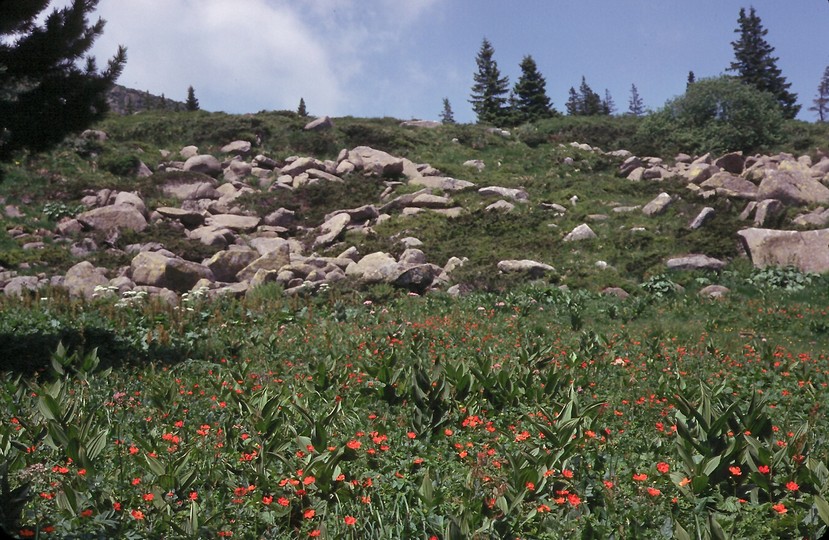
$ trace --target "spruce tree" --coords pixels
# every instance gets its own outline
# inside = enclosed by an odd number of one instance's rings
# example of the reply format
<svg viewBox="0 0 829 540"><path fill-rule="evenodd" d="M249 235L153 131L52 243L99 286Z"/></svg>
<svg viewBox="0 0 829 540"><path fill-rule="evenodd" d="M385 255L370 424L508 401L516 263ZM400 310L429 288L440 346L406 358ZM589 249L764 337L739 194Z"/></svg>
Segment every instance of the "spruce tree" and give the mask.
<svg viewBox="0 0 829 540"><path fill-rule="evenodd" d="M602 114L609 116L613 114L616 110L615 103L608 89L605 89L605 96L601 103L602 109Z"/></svg>
<svg viewBox="0 0 829 540"><path fill-rule="evenodd" d="M747 16L744 8L740 9L738 21L739 26L734 32L739 34L739 39L731 43L734 49L735 59L726 70L736 72L740 80L755 87L760 90L771 93L780 105L786 118L795 118L801 107L796 103L797 95L788 91L791 86L782 75L781 71L776 65L778 58L773 56L774 48L765 40L768 30L764 28L761 21L752 6Z"/></svg>
<svg viewBox="0 0 829 540"><path fill-rule="evenodd" d="M519 122L530 122L549 117L554 114L551 101L546 92L546 81L539 71L533 58L527 54L520 63L521 75L514 88L516 116Z"/></svg>
<svg viewBox="0 0 829 540"><path fill-rule="evenodd" d="M591 116L602 114L602 108L601 97L588 86L583 75L579 90L582 109L580 115Z"/></svg>
<svg viewBox="0 0 829 540"><path fill-rule="evenodd" d="M688 74L686 82L686 90L697 80L693 71L689 71Z"/></svg>
<svg viewBox="0 0 829 540"><path fill-rule="evenodd" d="M449 99L445 97L443 99L443 108L440 114L440 119L443 124L455 124L454 115Z"/></svg>
<svg viewBox="0 0 829 540"><path fill-rule="evenodd" d="M566 110L568 115L573 116L580 115L583 108L582 104L581 99L574 87L570 87L568 94L568 99L565 105Z"/></svg>
<svg viewBox="0 0 829 540"><path fill-rule="evenodd" d="M187 111L198 111L200 108L199 101L195 96L195 92L193 87L189 85L187 93L187 98L185 103L185 107Z"/></svg>
<svg viewBox="0 0 829 540"><path fill-rule="evenodd" d="M631 97L630 95L628 114L635 116L642 116L644 113L644 107L643 102L638 92L638 90L635 84L632 84L631 87Z"/></svg>
<svg viewBox="0 0 829 540"><path fill-rule="evenodd" d="M826 122L829 117L829 65L825 69L818 87L818 93L813 102L813 106L808 109L817 113L819 122Z"/></svg>
<svg viewBox="0 0 829 540"><path fill-rule="evenodd" d="M496 124L504 120L508 112L506 107L509 82L507 77L501 77L500 72L494 59L494 49L489 41L484 38L476 59L477 71L474 75L474 82L470 101L479 123Z"/></svg>
<svg viewBox="0 0 829 540"><path fill-rule="evenodd" d="M54 9L44 20L41 15L49 6L51 0L3 1L0 10L0 160L7 160L13 152L24 148L34 151L46 150L63 140L68 134L81 131L103 117L108 108L105 96L122 71L126 60L126 49L120 46L104 70L98 71L94 58L85 57L85 65L78 65L105 28L101 18L91 25L86 17L96 8L99 0L74 0L67 6Z"/></svg>
<svg viewBox="0 0 829 540"><path fill-rule="evenodd" d="M298 107L297 111L297 115L304 118L308 116L308 114L304 98L301 97Z"/></svg>

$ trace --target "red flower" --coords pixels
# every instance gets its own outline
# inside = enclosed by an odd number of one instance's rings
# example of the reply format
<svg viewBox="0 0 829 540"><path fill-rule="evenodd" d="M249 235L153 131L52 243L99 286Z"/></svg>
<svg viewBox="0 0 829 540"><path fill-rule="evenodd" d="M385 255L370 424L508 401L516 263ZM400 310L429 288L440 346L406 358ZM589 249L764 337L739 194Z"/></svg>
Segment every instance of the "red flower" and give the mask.
<svg viewBox="0 0 829 540"><path fill-rule="evenodd" d="M788 511L784 504L780 503L777 504L772 506L773 510L775 511L779 514L784 514Z"/></svg>
<svg viewBox="0 0 829 540"><path fill-rule="evenodd" d="M154 494L150 493L149 493L142 495L143 500L149 502L153 500L154 498Z"/></svg>
<svg viewBox="0 0 829 540"><path fill-rule="evenodd" d="M729 470L732 476L738 477L742 475L742 471L740 467L738 466L731 466L730 465Z"/></svg>
<svg viewBox="0 0 829 540"><path fill-rule="evenodd" d="M312 519L315 515L315 510L313 509L308 509L304 511L303 516L306 519Z"/></svg>
<svg viewBox="0 0 829 540"><path fill-rule="evenodd" d="M195 501L198 499L198 493L194 491L192 492L190 492L189 497L190 500Z"/></svg>
<svg viewBox="0 0 829 540"><path fill-rule="evenodd" d="M652 487L648 487L647 490L649 495L655 497L661 495L661 491L658 489Z"/></svg>
<svg viewBox="0 0 829 540"><path fill-rule="evenodd" d="M356 523L356 518L352 516L348 515L344 517L344 521L347 526L354 526Z"/></svg>
<svg viewBox="0 0 829 540"><path fill-rule="evenodd" d="M665 462L659 462L656 466L658 472L665 474L669 472L670 468L669 464Z"/></svg>
<svg viewBox="0 0 829 540"><path fill-rule="evenodd" d="M131 513L132 517L137 520L143 520L144 518L144 513L139 510L132 510Z"/></svg>
<svg viewBox="0 0 829 540"><path fill-rule="evenodd" d="M633 481L646 481L648 478L647 474L641 473L634 473L632 477Z"/></svg>
<svg viewBox="0 0 829 540"><path fill-rule="evenodd" d="M786 484L786 489L793 492L798 490L799 489L799 485L793 481L791 481Z"/></svg>
<svg viewBox="0 0 829 540"><path fill-rule="evenodd" d="M274 497L265 495L265 496L262 497L262 503L267 506L271 504L273 500L273 498Z"/></svg>
<svg viewBox="0 0 829 540"><path fill-rule="evenodd" d="M346 443L346 445L349 449L356 450L360 448L361 446L361 442L356 440L351 440Z"/></svg>
<svg viewBox="0 0 829 540"><path fill-rule="evenodd" d="M762 465L758 466L758 471L763 474L769 474L770 471L770 467L766 465Z"/></svg>
<svg viewBox="0 0 829 540"><path fill-rule="evenodd" d="M321 535L321 531L319 529L315 529L315 530L310 531L308 536L311 537L318 537Z"/></svg>
<svg viewBox="0 0 829 540"><path fill-rule="evenodd" d="M572 479L574 475L573 471L568 469L564 469L561 473L565 478Z"/></svg>
<svg viewBox="0 0 829 540"><path fill-rule="evenodd" d="M277 501L277 503L281 506L285 507L289 506L290 502L287 498L283 497L280 497Z"/></svg>
<svg viewBox="0 0 829 540"><path fill-rule="evenodd" d="M91 517L93 514L93 510L91 509L85 509L87 510L83 510L80 515L82 517Z"/></svg>

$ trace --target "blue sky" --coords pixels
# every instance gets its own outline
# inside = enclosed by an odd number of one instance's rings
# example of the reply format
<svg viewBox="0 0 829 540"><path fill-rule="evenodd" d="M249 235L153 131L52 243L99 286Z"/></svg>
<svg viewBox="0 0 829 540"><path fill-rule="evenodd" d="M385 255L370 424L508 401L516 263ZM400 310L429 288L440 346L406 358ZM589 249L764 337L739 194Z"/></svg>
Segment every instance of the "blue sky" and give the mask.
<svg viewBox="0 0 829 540"><path fill-rule="evenodd" d="M520 74L519 64L524 55L531 54L547 81L547 91L557 109L563 111L569 87L579 85L582 75L601 96L608 88L620 112L627 110L631 84L636 84L647 108L658 109L670 98L683 93L689 69L699 78L723 74L731 61L739 8L753 5L762 20L780 67L803 107L798 118L814 121L814 114L808 111L825 67L829 64L829 3L824 0L756 0L752 3L730 0L529 0L509 2L494 0L101 0L97 13L109 22L93 50L101 64L121 44L128 46L128 63L119 83L184 101L187 87L193 85L203 109L236 113L295 108L303 96L312 115L437 119L444 96L449 99L458 121L469 122L476 120L468 102L477 53L485 36L492 42L500 71L514 84Z"/></svg>

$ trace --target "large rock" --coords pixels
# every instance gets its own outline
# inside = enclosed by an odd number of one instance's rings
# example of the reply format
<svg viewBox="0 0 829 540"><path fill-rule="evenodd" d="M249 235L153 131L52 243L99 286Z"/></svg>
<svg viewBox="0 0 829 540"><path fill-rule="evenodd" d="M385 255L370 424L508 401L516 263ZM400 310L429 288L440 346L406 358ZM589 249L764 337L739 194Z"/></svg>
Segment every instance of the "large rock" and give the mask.
<svg viewBox="0 0 829 540"><path fill-rule="evenodd" d="M201 279L216 280L209 268L193 262L171 257L158 252L141 252L131 261L131 272L133 281L138 285L145 285L169 289L181 293L189 291Z"/></svg>
<svg viewBox="0 0 829 540"><path fill-rule="evenodd" d="M593 230L586 224L581 224L575 228L563 238L563 242L583 241L581 240L594 239L598 237Z"/></svg>
<svg viewBox="0 0 829 540"><path fill-rule="evenodd" d="M453 207L454 203L450 198L428 194L419 194L411 201L410 206L418 208L437 209Z"/></svg>
<svg viewBox="0 0 829 540"><path fill-rule="evenodd" d="M825 229L810 231L784 231L755 228L750 228L737 232L747 253L751 259L755 267L777 266L781 267L794 266L804 272L810 272L823 273L829 271L829 229Z"/></svg>
<svg viewBox="0 0 829 540"><path fill-rule="evenodd" d="M222 172L221 163L214 156L207 154L192 156L186 160L183 167L184 171L201 173L212 177L216 177Z"/></svg>
<svg viewBox="0 0 829 540"><path fill-rule="evenodd" d="M475 187L474 183L449 177L431 176L422 176L410 179L408 183L411 185L425 187L431 189L439 189L445 191L458 191L469 188Z"/></svg>
<svg viewBox="0 0 829 540"><path fill-rule="evenodd" d="M742 173L745 165L745 159L742 152L732 152L724 155L714 161L714 165L718 167L723 171L738 175Z"/></svg>
<svg viewBox="0 0 829 540"><path fill-rule="evenodd" d="M666 263L668 270L721 270L726 264L724 261L701 254L691 254L685 256L669 259Z"/></svg>
<svg viewBox="0 0 829 540"><path fill-rule="evenodd" d="M35 276L15 276L10 279L4 288L4 293L8 296L19 296L25 291L35 292L40 286L39 279Z"/></svg>
<svg viewBox="0 0 829 540"><path fill-rule="evenodd" d="M668 193L662 192L655 198L645 205L642 209L642 213L648 216L652 216L659 215L665 212L672 203L673 199Z"/></svg>
<svg viewBox="0 0 829 540"><path fill-rule="evenodd" d="M700 212L689 225L689 229L694 230L701 228L703 225L715 217L715 210L710 207L704 207Z"/></svg>
<svg viewBox="0 0 829 540"><path fill-rule="evenodd" d="M226 153L243 156L246 156L250 154L252 145L251 142L243 140L236 140L226 145L221 148L221 152Z"/></svg>
<svg viewBox="0 0 829 540"><path fill-rule="evenodd" d="M759 202L755 208L754 227L765 227L774 226L781 218L785 211L785 207L782 202L776 199L766 199Z"/></svg>
<svg viewBox="0 0 829 540"><path fill-rule="evenodd" d="M323 223L320 228L320 234L315 240L313 244L315 248L328 246L337 240L337 239L351 222L351 216L347 213L340 213L335 215Z"/></svg>
<svg viewBox="0 0 829 540"><path fill-rule="evenodd" d="M80 297L91 299L93 296L95 287L109 285L109 280L106 276L105 269L97 268L88 261L84 261L75 265L68 270L64 279L63 284L71 296Z"/></svg>
<svg viewBox="0 0 829 540"><path fill-rule="evenodd" d="M115 195L114 204L115 206L122 205L127 205L132 206L138 210L146 219L147 215L147 210L144 201L137 193L131 192L119 192Z"/></svg>
<svg viewBox="0 0 829 540"><path fill-rule="evenodd" d="M755 200L758 196L758 189L755 184L743 178L731 174L727 172L721 172L715 174L710 178L699 185L706 189L714 189L718 195L749 200Z"/></svg>
<svg viewBox="0 0 829 540"><path fill-rule="evenodd" d="M161 215L166 218L177 220L182 223L185 227L192 228L197 227L203 224L205 219L205 213L200 212L171 207L160 207L155 210Z"/></svg>
<svg viewBox="0 0 829 540"><path fill-rule="evenodd" d="M280 208L275 211L267 215L262 220L263 225L281 227L288 229L293 228L296 223L296 212L284 208Z"/></svg>
<svg viewBox="0 0 829 540"><path fill-rule="evenodd" d="M238 273L255 260L260 257L259 253L249 248L234 249L217 252L207 261L206 265L213 273L216 280L223 282L230 282L235 280Z"/></svg>
<svg viewBox="0 0 829 540"><path fill-rule="evenodd" d="M240 281L246 281L251 279L260 270L277 270L290 263L290 249L287 243L275 250L263 255L238 272L236 277Z"/></svg>
<svg viewBox="0 0 829 540"><path fill-rule="evenodd" d="M389 280L392 276L396 277L400 271L400 266L392 256L383 252L375 252L365 256L355 263L348 266L346 270L346 275L358 278L365 282L370 283L384 282Z"/></svg>
<svg viewBox="0 0 829 540"><path fill-rule="evenodd" d="M554 268L547 264L532 260L524 259L526 260L502 260L497 265L498 270L503 273L525 273L533 277L540 277L549 272L555 272Z"/></svg>
<svg viewBox="0 0 829 540"><path fill-rule="evenodd" d="M233 231L225 227L207 226L202 226L187 232L188 238L198 241L205 245L223 248L235 242L236 236Z"/></svg>
<svg viewBox="0 0 829 540"><path fill-rule="evenodd" d="M382 177L394 177L401 176L404 171L404 163L403 159L392 156L388 153L365 146L358 146L351 150L348 155L348 160L356 165L362 162L362 169L367 173Z"/></svg>
<svg viewBox="0 0 829 540"><path fill-rule="evenodd" d="M708 163L695 163L690 165L688 169L684 172L682 176L694 184L699 184L710 178L716 173L720 172L719 168Z"/></svg>
<svg viewBox="0 0 829 540"><path fill-rule="evenodd" d="M304 126L304 130L309 131L318 131L332 128L334 124L332 120L329 116L322 116L308 123Z"/></svg>
<svg viewBox="0 0 829 540"><path fill-rule="evenodd" d="M429 264L419 264L405 267L389 281L396 287L407 289L418 294L423 294L434 281L437 275L435 267Z"/></svg>
<svg viewBox="0 0 829 540"><path fill-rule="evenodd" d="M509 198L519 202L526 202L530 199L528 194L524 189L508 188L497 186L488 186L479 189L478 193L483 196L486 196L502 198Z"/></svg>
<svg viewBox="0 0 829 540"><path fill-rule="evenodd" d="M776 170L778 171L768 171L760 184L757 196L761 199L777 199L786 204L793 205L829 204L829 189L806 173L799 171Z"/></svg>
<svg viewBox="0 0 829 540"><path fill-rule="evenodd" d="M114 230L127 229L139 232L143 231L148 225L147 221L140 211L131 205L122 204L124 205L113 205L92 209L77 216L78 221L82 223L84 226L94 230L110 232Z"/></svg>
<svg viewBox="0 0 829 540"><path fill-rule="evenodd" d="M258 216L245 216L233 214L217 214L209 217L205 220L206 225L221 228L226 228L236 232L250 232L256 229L261 220Z"/></svg>
<svg viewBox="0 0 829 540"><path fill-rule="evenodd" d="M166 173L166 177L161 189L165 195L169 197L173 197L181 200L216 199L220 196L216 189L216 181L209 176L199 173Z"/></svg>

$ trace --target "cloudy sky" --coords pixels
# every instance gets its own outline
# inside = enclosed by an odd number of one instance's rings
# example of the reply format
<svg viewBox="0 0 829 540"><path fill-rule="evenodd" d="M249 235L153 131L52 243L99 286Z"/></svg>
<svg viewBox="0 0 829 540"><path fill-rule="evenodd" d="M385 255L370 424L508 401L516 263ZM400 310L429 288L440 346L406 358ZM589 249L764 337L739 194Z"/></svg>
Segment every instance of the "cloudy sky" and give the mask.
<svg viewBox="0 0 829 540"><path fill-rule="evenodd" d="M783 73L804 106L799 118L813 120L815 115L807 111L829 58L829 3L824 0L685 0L358 0L100 0L97 14L108 22L93 50L101 65L120 44L128 46L128 63L119 83L183 101L191 84L204 110L238 113L297 108L301 96L313 115L436 119L447 96L459 122L475 121L468 101L477 54L484 36L492 42L500 71L514 84L520 74L519 63L524 55L532 55L547 81L547 90L557 110L563 110L569 87L579 85L582 75L598 94L608 88L620 112L627 110L631 84L635 84L647 107L655 109L683 91L689 69L699 78L722 74L731 62L739 9L753 4L764 24Z"/></svg>

